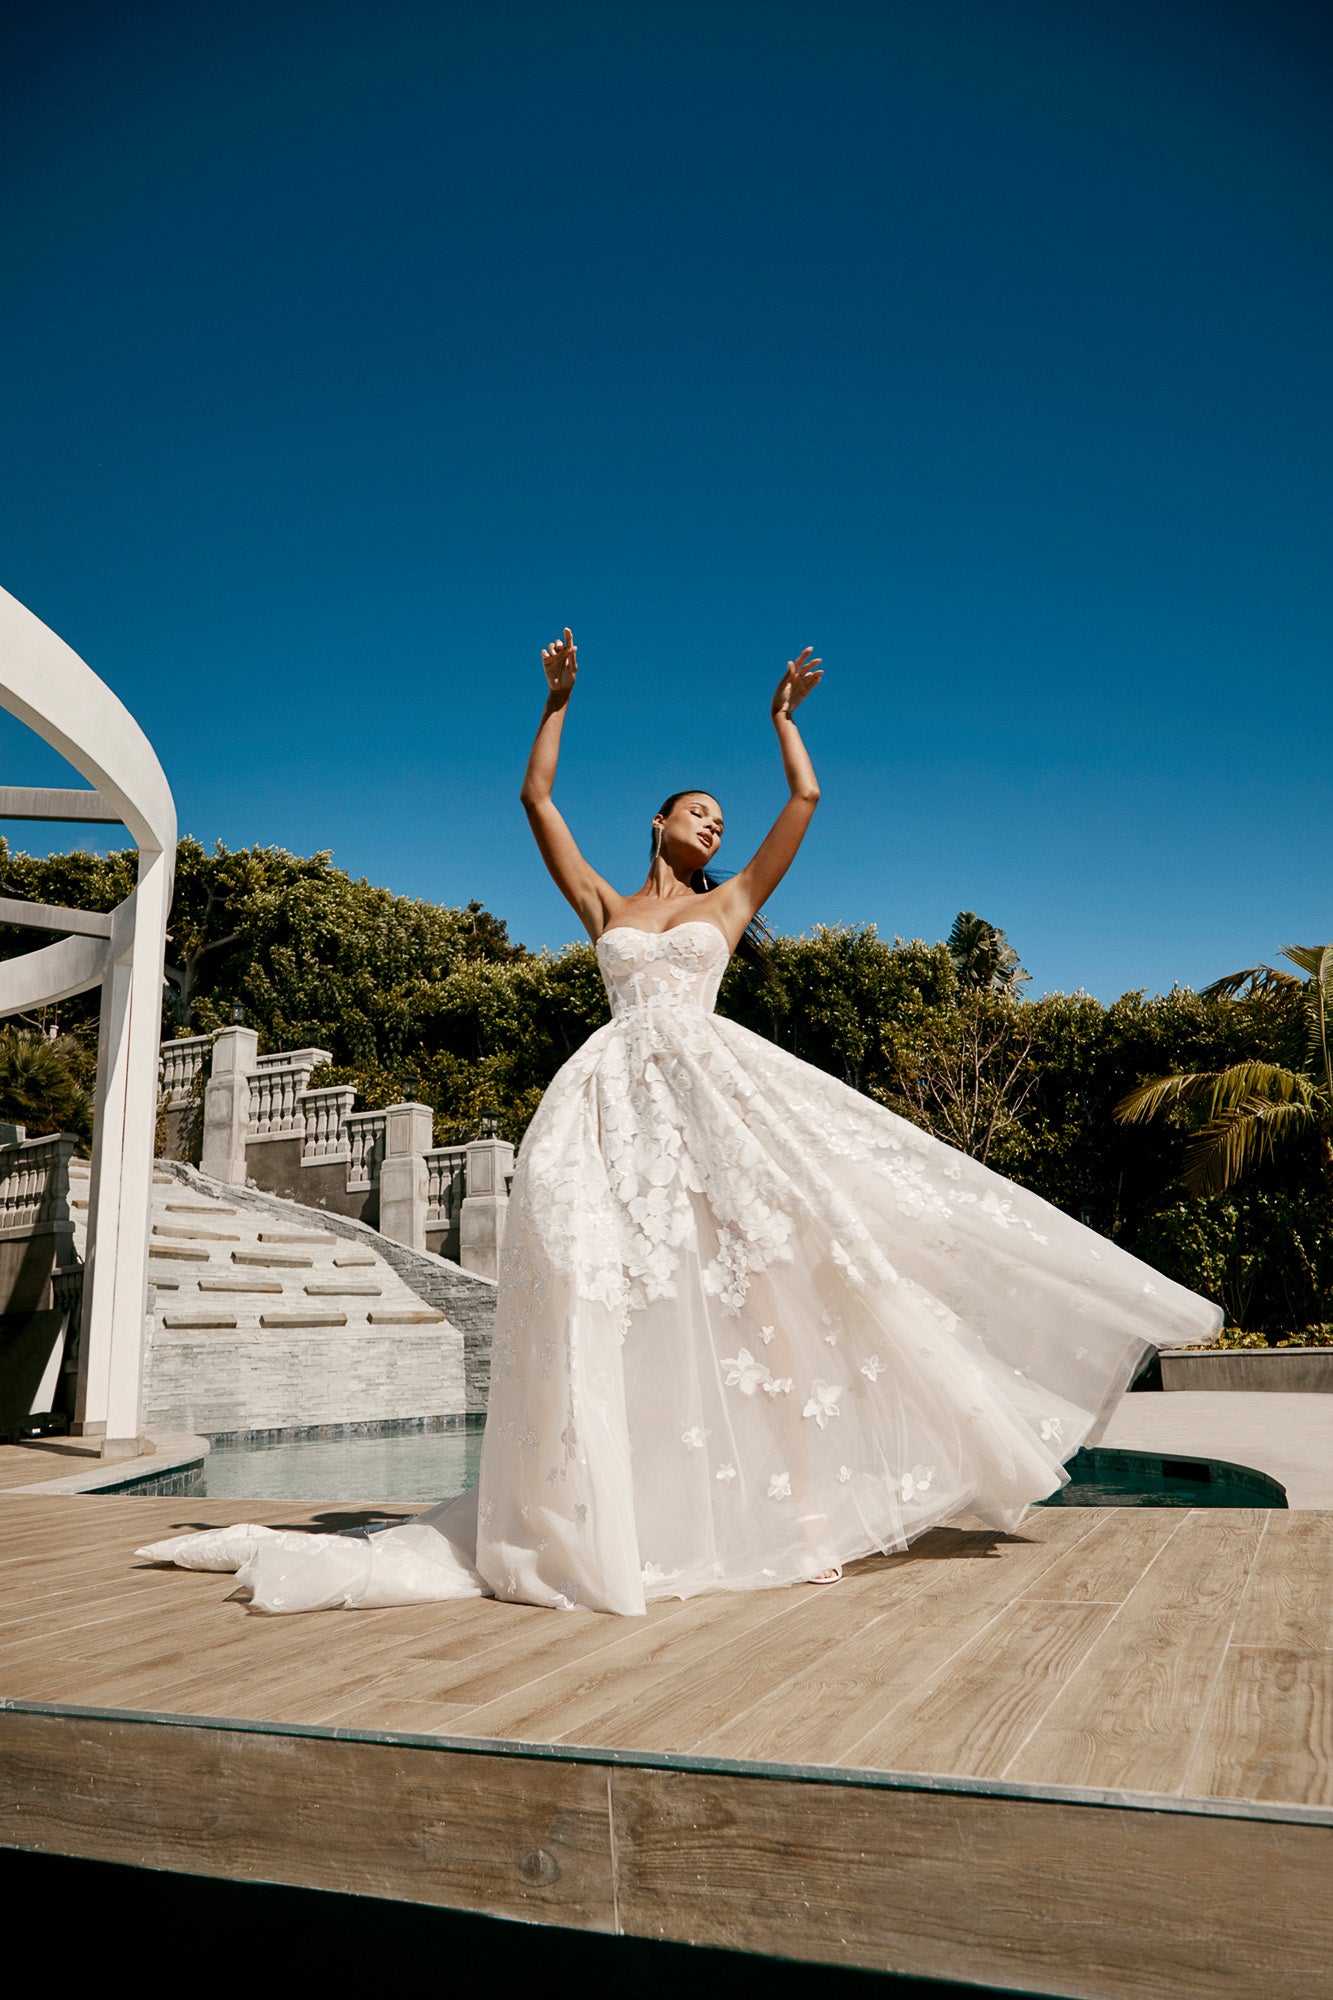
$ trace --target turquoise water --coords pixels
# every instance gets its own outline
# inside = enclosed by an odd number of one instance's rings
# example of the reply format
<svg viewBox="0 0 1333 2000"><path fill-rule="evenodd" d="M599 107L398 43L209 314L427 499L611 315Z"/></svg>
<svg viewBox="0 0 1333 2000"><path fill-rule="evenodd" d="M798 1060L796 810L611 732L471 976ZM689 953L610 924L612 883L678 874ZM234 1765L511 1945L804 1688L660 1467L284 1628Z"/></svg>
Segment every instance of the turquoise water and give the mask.
<svg viewBox="0 0 1333 2000"><path fill-rule="evenodd" d="M383 1502L433 1502L451 1499L477 1482L482 1434L473 1430L278 1442L270 1445L215 1446L204 1463L202 1493L209 1498Z"/></svg>
<svg viewBox="0 0 1333 2000"><path fill-rule="evenodd" d="M483 1433L473 1430L215 1447L204 1464L203 1494L210 1498L379 1502L435 1502L451 1499L477 1482ZM1214 1460L1172 1457L1100 1447L1080 1451L1070 1463L1071 1483L1044 1505L1079 1506L1286 1507L1285 1493L1278 1482L1253 1469Z"/></svg>
<svg viewBox="0 0 1333 2000"><path fill-rule="evenodd" d="M1177 1507L1286 1508L1285 1490L1279 1482L1256 1470L1227 1462L1193 1457L1166 1456L1106 1447L1082 1448L1069 1463L1070 1483L1042 1505L1092 1507Z"/></svg>

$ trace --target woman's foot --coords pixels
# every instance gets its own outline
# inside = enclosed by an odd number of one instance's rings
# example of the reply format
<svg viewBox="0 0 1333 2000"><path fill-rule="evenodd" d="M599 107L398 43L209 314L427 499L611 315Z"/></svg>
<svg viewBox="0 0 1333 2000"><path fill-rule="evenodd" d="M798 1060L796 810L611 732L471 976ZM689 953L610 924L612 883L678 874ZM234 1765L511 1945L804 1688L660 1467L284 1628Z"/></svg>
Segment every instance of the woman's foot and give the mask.
<svg viewBox="0 0 1333 2000"><path fill-rule="evenodd" d="M842 1579L843 1572L840 1566L822 1571L808 1580L812 1583L819 1585L833 1584Z"/></svg>

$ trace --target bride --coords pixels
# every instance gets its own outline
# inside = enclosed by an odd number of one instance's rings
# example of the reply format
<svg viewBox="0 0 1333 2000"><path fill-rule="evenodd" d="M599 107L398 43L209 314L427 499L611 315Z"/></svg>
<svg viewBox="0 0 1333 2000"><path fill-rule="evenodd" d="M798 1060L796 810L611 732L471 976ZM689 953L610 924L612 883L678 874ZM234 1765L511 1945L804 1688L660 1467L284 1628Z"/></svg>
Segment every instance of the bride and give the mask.
<svg viewBox="0 0 1333 2000"><path fill-rule="evenodd" d="M708 791L673 793L652 820L652 863L642 888L624 897L586 861L552 799L561 733L578 671L572 632L542 651L549 690L521 795L546 866L592 936L613 1013L550 1083L517 1156L498 1288L490 1401L478 1488L453 1502L373 1535L308 1535L245 1524L150 1545L143 1558L238 1572L258 1608L274 1612L476 1596L640 1615L651 1598L836 1580L847 1560L896 1549L964 1509L1005 1530L1067 1480L1063 1462L1097 1433L1150 1348L1211 1337L1221 1312L1057 1209L712 1009L724 968L796 856L820 793L794 714L823 678L809 648L787 666L770 707L790 796L751 861L723 883L707 874L723 837L723 810Z"/></svg>

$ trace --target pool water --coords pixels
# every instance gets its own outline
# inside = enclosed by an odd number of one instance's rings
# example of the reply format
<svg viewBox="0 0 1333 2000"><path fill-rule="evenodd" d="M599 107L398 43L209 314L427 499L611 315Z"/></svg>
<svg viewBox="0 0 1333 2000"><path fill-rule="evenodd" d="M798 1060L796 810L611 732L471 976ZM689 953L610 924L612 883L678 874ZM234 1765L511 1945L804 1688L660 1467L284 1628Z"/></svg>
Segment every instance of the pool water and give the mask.
<svg viewBox="0 0 1333 2000"><path fill-rule="evenodd" d="M442 1502L477 1483L483 1434L480 1430L367 1437L282 1441L270 1445L216 1446L204 1462L202 1494L210 1498L392 1502ZM1069 1463L1070 1483L1041 1505L1095 1507L1287 1507L1285 1491L1277 1481L1255 1470L1226 1462L1098 1447L1080 1450Z"/></svg>
<svg viewBox="0 0 1333 2000"><path fill-rule="evenodd" d="M271 1444L217 1445L204 1462L202 1494L209 1498L391 1502L437 1502L451 1499L477 1482L483 1432L470 1430L284 1441Z"/></svg>
<svg viewBox="0 0 1333 2000"><path fill-rule="evenodd" d="M1070 1483L1041 1505L1087 1507L1286 1508L1286 1492L1278 1481L1256 1470L1228 1462L1191 1457L1169 1456L1105 1447L1081 1448L1068 1463Z"/></svg>

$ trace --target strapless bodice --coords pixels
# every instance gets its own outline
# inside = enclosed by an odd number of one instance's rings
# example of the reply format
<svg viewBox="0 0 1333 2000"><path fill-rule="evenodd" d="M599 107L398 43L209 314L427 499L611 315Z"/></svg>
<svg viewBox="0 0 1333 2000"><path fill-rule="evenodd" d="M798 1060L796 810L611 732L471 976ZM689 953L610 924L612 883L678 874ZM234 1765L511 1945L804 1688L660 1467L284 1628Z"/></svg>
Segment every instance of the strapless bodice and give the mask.
<svg viewBox="0 0 1333 2000"><path fill-rule="evenodd" d="M605 930L596 942L597 958L615 1018L651 1004L712 1012L720 981L731 954L726 939L715 925L706 920L689 920L659 934L620 924Z"/></svg>

